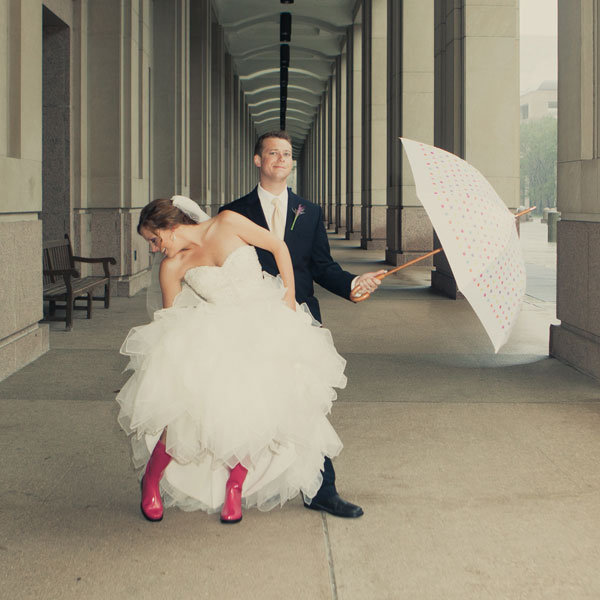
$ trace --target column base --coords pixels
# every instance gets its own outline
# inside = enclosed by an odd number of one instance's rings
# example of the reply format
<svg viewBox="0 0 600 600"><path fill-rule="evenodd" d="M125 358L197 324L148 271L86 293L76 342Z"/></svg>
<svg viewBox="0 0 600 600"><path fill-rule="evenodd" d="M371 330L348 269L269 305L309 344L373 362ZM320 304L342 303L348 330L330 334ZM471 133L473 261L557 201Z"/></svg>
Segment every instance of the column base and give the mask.
<svg viewBox="0 0 600 600"><path fill-rule="evenodd" d="M361 249L372 250L385 250L387 246L387 239L376 239L368 240L361 237L361 243L360 245Z"/></svg>
<svg viewBox="0 0 600 600"><path fill-rule="evenodd" d="M151 282L151 273L149 269L136 274L111 279L111 294L120 297L131 297L149 286Z"/></svg>
<svg viewBox="0 0 600 600"><path fill-rule="evenodd" d="M7 337L0 341L0 381L34 361L49 350L49 327L47 323L35 323Z"/></svg>
<svg viewBox="0 0 600 600"><path fill-rule="evenodd" d="M600 262L600 222L573 221L566 220L557 222L558 246L559 250L557 260L557 316L562 325L550 327L550 354L575 368L596 378L600 378L600 312L599 308L600 282L598 275L598 266Z"/></svg>
<svg viewBox="0 0 600 600"><path fill-rule="evenodd" d="M336 234L345 236L346 232L346 227L344 226L339 226L334 229Z"/></svg>
<svg viewBox="0 0 600 600"><path fill-rule="evenodd" d="M360 240L362 237L361 233L359 232L350 231L346 230L345 237L346 240Z"/></svg>
<svg viewBox="0 0 600 600"><path fill-rule="evenodd" d="M550 325L550 346L549 351L550 355L582 372L600 380L600 337L594 335L564 323L562 325Z"/></svg>
<svg viewBox="0 0 600 600"><path fill-rule="evenodd" d="M452 299L460 299L464 297L457 288L455 279L452 276L438 270L431 270L431 282L432 290L438 293L446 296Z"/></svg>

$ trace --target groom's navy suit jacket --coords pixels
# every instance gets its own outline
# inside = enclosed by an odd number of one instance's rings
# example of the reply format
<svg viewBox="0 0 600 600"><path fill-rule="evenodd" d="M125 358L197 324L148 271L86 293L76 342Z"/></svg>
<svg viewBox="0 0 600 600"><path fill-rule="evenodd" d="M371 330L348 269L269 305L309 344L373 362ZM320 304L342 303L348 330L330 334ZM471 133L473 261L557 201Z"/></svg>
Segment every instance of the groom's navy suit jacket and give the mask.
<svg viewBox="0 0 600 600"><path fill-rule="evenodd" d="M284 238L289 250L294 268L296 299L299 303L306 303L315 319L322 321L318 302L314 295L313 281L335 294L348 299L350 295L351 283L355 275L343 270L331 257L329 244L323 221L322 211L320 207L297 196L288 187L288 205ZM232 210L248 218L258 225L268 229L264 213L255 187L249 194L220 208L220 210ZM257 254L263 270L273 275L278 275L278 269L273 254L257 247ZM298 205L304 206L304 213L297 217L293 231L291 228Z"/></svg>

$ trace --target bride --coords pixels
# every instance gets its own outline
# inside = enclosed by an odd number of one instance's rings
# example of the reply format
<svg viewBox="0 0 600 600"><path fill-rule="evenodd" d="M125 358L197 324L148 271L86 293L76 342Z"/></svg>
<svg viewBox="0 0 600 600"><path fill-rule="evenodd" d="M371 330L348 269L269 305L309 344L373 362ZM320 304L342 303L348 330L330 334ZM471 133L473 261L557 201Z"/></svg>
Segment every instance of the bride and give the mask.
<svg viewBox="0 0 600 600"><path fill-rule="evenodd" d="M137 231L149 242L152 251L164 253L159 276L163 305L149 324L131 329L120 351L130 357L129 367L134 373L116 397L120 405L119 423L132 438L134 465L143 467L141 512L149 521L161 521L164 507L175 505L185 510L221 511L221 522L232 523L242 520L241 504L267 511L302 492L307 502L320 490L324 457L334 458L343 446L326 417L336 396L334 387L345 388L345 360L335 351L330 332L313 319L305 305L296 306L292 263L286 244L265 229L233 211L224 211L211 219L189 198L177 196L150 202L141 212ZM281 279L262 272L254 246L273 253Z"/></svg>

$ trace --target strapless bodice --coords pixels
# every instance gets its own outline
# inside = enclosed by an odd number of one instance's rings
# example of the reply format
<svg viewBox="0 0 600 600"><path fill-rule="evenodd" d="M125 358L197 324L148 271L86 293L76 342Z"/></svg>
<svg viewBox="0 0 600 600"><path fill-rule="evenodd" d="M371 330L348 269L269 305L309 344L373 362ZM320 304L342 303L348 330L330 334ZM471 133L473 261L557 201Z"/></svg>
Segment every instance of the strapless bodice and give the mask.
<svg viewBox="0 0 600 600"><path fill-rule="evenodd" d="M184 278L185 282L191 287L193 291L208 302L222 304L222 303L235 304L241 301L254 297L259 290L263 281L262 270L254 246L247 245L239 247L229 254L222 266L201 266L193 267L186 272Z"/></svg>

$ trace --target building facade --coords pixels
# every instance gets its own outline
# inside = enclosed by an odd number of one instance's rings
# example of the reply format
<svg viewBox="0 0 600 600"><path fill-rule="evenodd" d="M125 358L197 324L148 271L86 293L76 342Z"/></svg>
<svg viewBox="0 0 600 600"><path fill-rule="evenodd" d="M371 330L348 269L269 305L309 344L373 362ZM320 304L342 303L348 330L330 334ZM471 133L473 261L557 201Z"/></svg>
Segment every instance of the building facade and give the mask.
<svg viewBox="0 0 600 600"><path fill-rule="evenodd" d="M557 118L558 114L558 85L556 81L543 81L537 89L521 94L520 101L520 119L522 123L527 122L549 116Z"/></svg>
<svg viewBox="0 0 600 600"><path fill-rule="evenodd" d="M414 183L398 137L402 136L437 145L464 157L486 175L511 210L519 205L518 0L488 3L472 0L306 0L284 5L277 2L207 0L0 0L0 21L7 24L0 39L0 161L3 185L0 192L1 259L0 378L5 377L48 350L48 332L43 317L41 256L44 242L69 234L78 255L116 257L113 289L117 295L131 296L147 286L149 275L148 245L135 233L139 212L151 198L187 194L213 215L223 204L249 191L257 183L251 155L257 134L278 128L282 118L293 137L298 193L322 205L327 226L366 248L378 249L389 264L399 265L434 248L432 227L416 195ZM437 255L431 283L452 296L457 288L443 255ZM281 63L280 14L287 10L292 17L289 68ZM569 144L568 157L577 150Z"/></svg>

